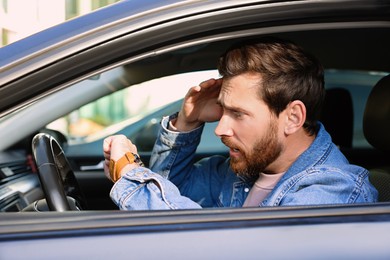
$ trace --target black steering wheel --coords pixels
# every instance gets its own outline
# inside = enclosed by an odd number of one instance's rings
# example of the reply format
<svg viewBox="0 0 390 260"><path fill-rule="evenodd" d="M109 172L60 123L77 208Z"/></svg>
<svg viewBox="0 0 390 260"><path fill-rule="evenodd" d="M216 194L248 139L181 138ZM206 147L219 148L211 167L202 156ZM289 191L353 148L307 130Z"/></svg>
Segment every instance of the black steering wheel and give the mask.
<svg viewBox="0 0 390 260"><path fill-rule="evenodd" d="M82 209L85 204L84 199L72 169L61 147L55 139L51 135L44 133L40 133L35 135L32 141L32 148L33 156L37 166L39 177L49 210L54 211L65 211L77 209Z"/></svg>

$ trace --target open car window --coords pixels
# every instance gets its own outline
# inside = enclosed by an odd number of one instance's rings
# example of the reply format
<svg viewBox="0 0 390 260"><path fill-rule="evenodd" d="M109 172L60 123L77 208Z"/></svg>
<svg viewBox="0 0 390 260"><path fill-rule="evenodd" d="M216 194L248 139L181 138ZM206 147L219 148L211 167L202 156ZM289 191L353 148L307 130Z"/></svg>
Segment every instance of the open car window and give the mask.
<svg viewBox="0 0 390 260"><path fill-rule="evenodd" d="M58 131L65 135L70 146L89 143L117 133L121 131L135 143L141 152L151 152L156 137L162 114L167 116L180 110L181 102L189 87L195 86L204 80L211 78L218 78L218 72L214 70L190 72L158 78L128 87L105 96L87 104L63 117L62 117L45 126L49 129ZM350 96L352 103L352 131L350 148L367 148L371 146L364 137L362 123L366 101L373 86L384 76L387 72L329 69L325 70L325 85L328 92L341 89ZM206 126L198 151L213 151L218 153L226 150L214 133L216 123L211 123ZM335 120L337 115L335 107L330 113L335 113L334 117L326 120ZM100 84L98 78L94 84ZM333 102L333 106L338 105ZM329 106L324 108L329 110Z"/></svg>
<svg viewBox="0 0 390 260"><path fill-rule="evenodd" d="M189 88L200 83L199 81L211 78L218 78L218 72L215 70L208 71L197 71L172 75L143 82L139 84L131 85L120 90L111 92L107 95L85 105L63 117L49 123L46 127L50 129L59 131L65 135L70 145L74 144L87 143L111 135L124 128L127 128L138 121L148 118L155 119L154 115L158 111L169 107L170 111L179 111L180 105L177 101L182 99ZM99 82L98 76L93 84L104 84ZM135 133L129 128L129 137Z"/></svg>

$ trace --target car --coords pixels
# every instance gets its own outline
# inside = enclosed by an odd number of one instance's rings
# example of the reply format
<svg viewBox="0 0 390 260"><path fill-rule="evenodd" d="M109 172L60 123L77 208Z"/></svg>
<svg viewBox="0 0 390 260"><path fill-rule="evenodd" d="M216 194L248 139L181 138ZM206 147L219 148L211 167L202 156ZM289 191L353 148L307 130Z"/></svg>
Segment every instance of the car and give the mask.
<svg viewBox="0 0 390 260"><path fill-rule="evenodd" d="M390 88L390 3L383 1L359 0L331 0L273 1L255 0L225 1L138 0L122 1L39 32L0 49L0 259L32 259L105 258L126 259L130 258L195 259L203 258L332 259L389 259L390 251L386 241L390 238L389 106ZM141 157L147 167L160 118L179 110L183 94L190 87L214 75L218 57L228 47L238 41L263 36L274 36L294 41L316 56L324 66L327 93L322 119L336 144L351 162L369 168L371 180L379 192L379 202L365 204L251 208L210 208L189 210L120 211L108 196L113 183L105 177L102 166L102 142L107 135L124 134L136 143ZM140 101L137 111L130 117L104 124L88 121L97 131L73 135L69 134L70 124L60 127L56 123L66 121L85 106L94 106L104 98L111 99L115 105L118 96L132 105ZM215 125L209 124L205 130L195 159L215 154L227 156L226 149L213 134ZM49 162L38 169L36 163L43 154ZM50 167L56 164L64 166L54 176ZM142 96L149 83L157 87ZM124 90L139 88L138 92L129 92L124 99ZM142 106L146 101L153 98L155 103ZM169 83L163 80L173 76L176 80ZM196 75L194 83L188 79L190 75Z"/></svg>

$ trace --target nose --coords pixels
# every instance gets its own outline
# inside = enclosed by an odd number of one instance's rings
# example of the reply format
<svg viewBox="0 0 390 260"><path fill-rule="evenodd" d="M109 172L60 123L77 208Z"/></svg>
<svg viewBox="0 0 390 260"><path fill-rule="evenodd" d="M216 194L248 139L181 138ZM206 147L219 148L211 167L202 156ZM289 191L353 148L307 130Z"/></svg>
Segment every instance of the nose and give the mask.
<svg viewBox="0 0 390 260"><path fill-rule="evenodd" d="M227 136L233 136L233 131L229 123L229 119L228 121L225 116L222 116L217 126L214 131L215 133L218 137Z"/></svg>

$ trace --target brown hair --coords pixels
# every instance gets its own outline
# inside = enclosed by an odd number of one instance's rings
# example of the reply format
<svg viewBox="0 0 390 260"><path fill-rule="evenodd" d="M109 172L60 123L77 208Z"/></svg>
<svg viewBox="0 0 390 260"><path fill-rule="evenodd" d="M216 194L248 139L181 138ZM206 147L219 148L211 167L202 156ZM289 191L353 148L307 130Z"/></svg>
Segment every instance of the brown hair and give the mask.
<svg viewBox="0 0 390 260"><path fill-rule="evenodd" d="M317 59L292 42L274 38L262 38L264 39L246 41L233 46L229 49L219 58L218 69L221 76L227 78L239 75L243 73L250 72L260 73L262 78L261 85L259 88L259 96L277 116L284 110L289 103L295 100L300 100L305 104L307 112L306 116L306 120L303 126L310 135L315 134L318 130L317 122L320 116L322 106L325 95L324 82L324 74L322 66Z"/></svg>

